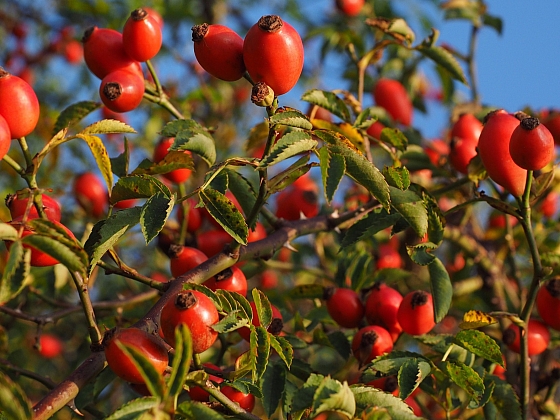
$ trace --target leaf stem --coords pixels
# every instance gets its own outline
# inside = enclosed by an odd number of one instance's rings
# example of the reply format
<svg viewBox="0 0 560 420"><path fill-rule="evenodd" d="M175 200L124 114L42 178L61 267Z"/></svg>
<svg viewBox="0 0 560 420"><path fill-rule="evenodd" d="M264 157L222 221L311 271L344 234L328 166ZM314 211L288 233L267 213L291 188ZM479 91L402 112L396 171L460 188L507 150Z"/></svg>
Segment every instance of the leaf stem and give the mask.
<svg viewBox="0 0 560 420"><path fill-rule="evenodd" d="M24 169L13 159L8 155L6 154L3 158L2 160L15 170L19 175L23 177L26 173Z"/></svg>

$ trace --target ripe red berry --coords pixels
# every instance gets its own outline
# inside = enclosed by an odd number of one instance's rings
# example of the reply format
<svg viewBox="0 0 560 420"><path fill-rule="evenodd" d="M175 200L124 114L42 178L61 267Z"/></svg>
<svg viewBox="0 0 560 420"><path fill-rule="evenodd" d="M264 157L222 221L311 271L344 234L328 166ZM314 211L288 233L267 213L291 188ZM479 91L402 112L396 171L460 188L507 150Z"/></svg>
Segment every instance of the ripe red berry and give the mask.
<svg viewBox="0 0 560 420"><path fill-rule="evenodd" d="M550 334L546 325L540 321L534 319L530 319L528 325L527 331L528 353L529 356L540 354L546 350L550 341ZM512 324L504 331L503 338L504 343L513 351L520 354L520 339L519 335L520 331L518 326Z"/></svg>
<svg viewBox="0 0 560 420"><path fill-rule="evenodd" d="M539 289L536 300L536 304L538 312L543 321L550 327L556 330L560 331L560 279L552 279L545 284Z"/></svg>
<svg viewBox="0 0 560 420"><path fill-rule="evenodd" d="M198 249L179 245L172 245L170 249L170 267L173 277L177 277L195 268L208 259L206 255Z"/></svg>
<svg viewBox="0 0 560 420"><path fill-rule="evenodd" d="M450 133L451 141L451 146L449 156L450 161L453 167L459 172L464 174L468 174L468 165L470 161L477 153L478 140L483 127L482 123L472 114L467 113L461 114L453 126Z"/></svg>
<svg viewBox="0 0 560 420"><path fill-rule="evenodd" d="M373 89L373 96L376 104L384 108L392 118L395 121L407 126L411 125L413 113L413 106L406 90L400 82L396 80L386 78L382 78L378 80Z"/></svg>
<svg viewBox="0 0 560 420"><path fill-rule="evenodd" d="M121 70L126 69L142 78L143 75L140 63L128 56L124 50L122 34L115 30L103 28L99 28L94 26L86 30L82 39L84 56L85 63L90 71L100 79L116 70Z"/></svg>
<svg viewBox="0 0 560 420"><path fill-rule="evenodd" d="M204 285L214 291L219 289L226 290L230 292L236 292L246 297L248 285L246 277L242 270L236 266L232 266L214 276L203 283Z"/></svg>
<svg viewBox="0 0 560 420"><path fill-rule="evenodd" d="M390 352L393 348L393 341L388 331L382 327L374 325L364 327L357 332L352 341L352 351L355 357L360 362L360 366L363 366L382 354Z"/></svg>
<svg viewBox="0 0 560 420"><path fill-rule="evenodd" d="M221 392L234 402L240 405L240 407L249 412L253 411L255 404L255 398L253 394L246 394L232 387L228 386L221 386Z"/></svg>
<svg viewBox="0 0 560 420"><path fill-rule="evenodd" d="M11 139L16 139L26 136L32 132L35 128L39 119L40 111L38 99L32 87L20 77L10 74L0 66L0 114L8 125ZM5 140L2 144L2 149L6 148ZM5 136L5 127L2 128L3 136Z"/></svg>
<svg viewBox="0 0 560 420"><path fill-rule="evenodd" d="M274 335L278 335L282 332L283 324L283 318L281 313L276 306L271 304L272 314L272 323L268 326L267 331ZM256 310L256 306L254 302L250 302L253 314L252 325L257 326L261 326L260 320ZM246 341L250 341L250 328L246 327L242 327L237 330L241 337L245 339Z"/></svg>
<svg viewBox="0 0 560 420"><path fill-rule="evenodd" d="M318 187L311 178L305 176L300 178L295 182L284 190L279 193L277 197L277 205L276 216L288 220L299 220L302 214L307 218L316 216L319 212L318 193Z"/></svg>
<svg viewBox="0 0 560 420"><path fill-rule="evenodd" d="M66 42L64 46L64 56L68 63L72 64L76 64L80 63L83 57L83 45L79 41L75 40L71 40Z"/></svg>
<svg viewBox="0 0 560 420"><path fill-rule="evenodd" d="M169 148L174 144L174 138L162 138L158 143L154 151L153 160L157 163L163 160L169 153ZM163 177L170 181L174 183L178 183L185 182L191 175L192 170L185 168L180 169L176 169L164 174L163 173ZM182 152L190 155L190 151Z"/></svg>
<svg viewBox="0 0 560 420"><path fill-rule="evenodd" d="M108 204L108 193L104 184L93 172L84 172L75 179L73 187L73 191L76 199L80 205L86 212L88 214L96 218L101 217L106 211Z"/></svg>
<svg viewBox="0 0 560 420"><path fill-rule="evenodd" d="M120 69L107 74L102 80L99 90L100 97L105 106L111 110L119 113L128 112L136 109L143 99L144 91L144 79L137 74L124 69Z"/></svg>
<svg viewBox="0 0 560 420"><path fill-rule="evenodd" d="M544 198L541 204L541 211L543 216L550 219L556 215L558 208L558 202L559 194L555 191L550 191Z"/></svg>
<svg viewBox="0 0 560 420"><path fill-rule="evenodd" d="M163 374L168 365L169 360L167 351L158 338L143 330L136 328L127 328L123 329L114 329L105 334L103 341L104 350L108 365L116 375L128 382L136 384L141 384L145 382L140 373L129 356L127 356L117 343L130 346L141 352L149 361L159 374Z"/></svg>
<svg viewBox="0 0 560 420"><path fill-rule="evenodd" d="M378 255L376 263L376 267L379 271L381 269L392 268L401 268L403 264L402 258L397 249L395 249L391 243L384 243L379 245L377 253Z"/></svg>
<svg viewBox="0 0 560 420"><path fill-rule="evenodd" d="M155 56L160 50L162 43L162 29L156 18L150 14L148 9L138 8L133 11L125 23L122 36L124 49L130 58L142 62L149 60Z"/></svg>
<svg viewBox="0 0 560 420"><path fill-rule="evenodd" d="M389 331L395 342L402 330L397 318L399 308L403 299L402 295L395 289L390 287L383 283L379 283L374 286L367 297L365 308L365 315L369 324L382 326Z"/></svg>
<svg viewBox="0 0 560 420"><path fill-rule="evenodd" d="M437 167L441 166L442 162L445 157L449 155L450 149L449 145L444 141L440 139L435 139L426 144L424 148L425 153L427 154L430 161L433 165Z"/></svg>
<svg viewBox="0 0 560 420"><path fill-rule="evenodd" d="M42 334L39 339L39 351L40 355L46 358L53 358L59 356L62 352L64 347L62 342L57 336L49 334Z"/></svg>
<svg viewBox="0 0 560 420"><path fill-rule="evenodd" d="M276 96L284 94L293 88L299 79L303 68L304 58L304 49L300 35L293 27L276 15L261 16L257 23L251 27L245 37L243 45L243 59L248 72L255 82L264 82L273 90Z"/></svg>
<svg viewBox="0 0 560 420"><path fill-rule="evenodd" d="M4 157L8 152L10 148L12 138L9 126L4 117L0 115L0 160L4 158Z"/></svg>
<svg viewBox="0 0 560 420"><path fill-rule="evenodd" d="M213 345L217 337L217 332L210 327L219 321L219 315L215 306L211 299L202 293L195 290L189 290L179 293L170 299L164 306L161 313L160 320L161 330L166 341L173 347L175 346L175 328L181 324L185 324L189 329L191 333L193 348L193 352L196 354L202 353Z"/></svg>
<svg viewBox="0 0 560 420"><path fill-rule="evenodd" d="M206 256L211 257L221 252L227 244L231 243L232 237L225 231L221 228L217 228L209 230L197 232L196 236L196 240L197 246Z"/></svg>
<svg viewBox="0 0 560 420"><path fill-rule="evenodd" d="M536 171L542 169L552 161L554 157L554 149L555 145L553 136L550 132L537 118L529 117L522 118L520 123L512 133L509 146L509 151L515 164L524 169Z"/></svg>
<svg viewBox="0 0 560 420"><path fill-rule="evenodd" d="M368 127L367 132L367 134L373 137L378 140L382 139L381 138L381 132L385 127L385 125L379 121L376 121Z"/></svg>
<svg viewBox="0 0 560 420"><path fill-rule="evenodd" d="M30 197L21 195L17 193L6 196L6 206L9 208L12 219L15 219L23 216L26 212ZM60 221L61 217L61 209L59 203L51 197L43 193L42 198L43 209L48 219L53 220ZM38 212L34 205L31 205L28 215L28 219L38 218L39 216Z"/></svg>
<svg viewBox="0 0 560 420"><path fill-rule="evenodd" d="M519 120L504 110L498 110L492 112L486 116L484 126L479 138L478 148L478 152L484 166L490 178L503 187L514 196L521 196L524 190L526 181L526 170L518 166L513 160L510 154L509 145L512 134L519 124Z"/></svg>
<svg viewBox="0 0 560 420"><path fill-rule="evenodd" d="M194 43L194 51L196 59L203 69L216 78L227 81L232 81L239 80L245 72L245 66L243 58L243 40L236 32L225 26L216 24L210 25L206 23L192 27L192 39Z"/></svg>
<svg viewBox="0 0 560 420"><path fill-rule="evenodd" d="M257 222L255 228L249 230L248 238L247 239L248 243L255 242L263 239L266 238L267 234L266 228L259 222Z"/></svg>
<svg viewBox="0 0 560 420"><path fill-rule="evenodd" d="M553 136L556 145L560 145L560 112L557 110L553 110L544 117L542 122L549 130Z"/></svg>
<svg viewBox="0 0 560 420"><path fill-rule="evenodd" d="M424 291L411 291L403 299L397 313L397 319L403 331L411 335L419 335L427 333L435 326L433 300L432 295Z"/></svg>
<svg viewBox="0 0 560 420"><path fill-rule="evenodd" d="M343 13L348 16L354 16L358 15L361 11L365 3L365 0L336 0L335 2L337 9Z"/></svg>
<svg viewBox="0 0 560 420"><path fill-rule="evenodd" d="M327 311L336 323L341 326L347 328L355 328L359 326L364 314L364 307L359 296L354 290L346 288L333 288L335 287L325 289L325 296Z"/></svg>

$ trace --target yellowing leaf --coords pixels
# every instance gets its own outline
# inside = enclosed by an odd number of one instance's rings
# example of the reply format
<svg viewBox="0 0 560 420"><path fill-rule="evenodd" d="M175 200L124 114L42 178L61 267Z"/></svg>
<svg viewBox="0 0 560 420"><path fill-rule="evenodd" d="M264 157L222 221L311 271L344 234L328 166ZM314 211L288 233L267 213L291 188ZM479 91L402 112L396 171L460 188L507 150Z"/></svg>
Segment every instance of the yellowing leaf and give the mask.
<svg viewBox="0 0 560 420"><path fill-rule="evenodd" d="M475 310L471 310L464 314L463 318L463 322L459 323L459 327L463 329L473 329L482 327L497 323L497 320L493 317L481 311Z"/></svg>

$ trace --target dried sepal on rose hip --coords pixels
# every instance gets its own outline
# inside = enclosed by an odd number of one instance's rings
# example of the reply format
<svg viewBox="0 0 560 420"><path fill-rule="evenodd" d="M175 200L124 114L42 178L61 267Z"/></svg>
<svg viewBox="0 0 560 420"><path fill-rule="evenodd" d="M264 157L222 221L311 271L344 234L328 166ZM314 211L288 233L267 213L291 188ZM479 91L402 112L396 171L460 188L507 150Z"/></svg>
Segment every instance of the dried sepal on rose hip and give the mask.
<svg viewBox="0 0 560 420"><path fill-rule="evenodd" d="M258 106L263 107L268 107L272 105L274 101L275 96L274 92L266 83L262 82L258 82L252 87L251 98L252 103Z"/></svg>
<svg viewBox="0 0 560 420"><path fill-rule="evenodd" d="M192 39L194 43L194 51L196 59L203 69L216 78L227 81L236 81L243 77L246 69L243 58L243 39L233 30L223 25L205 23L192 27Z"/></svg>
<svg viewBox="0 0 560 420"><path fill-rule="evenodd" d="M512 133L509 145L509 151L514 162L523 169L536 171L541 169L551 163L554 158L554 150L555 144L553 136L546 126L540 123L538 118L531 117L524 113L520 112L514 115L521 121Z"/></svg>
<svg viewBox="0 0 560 420"><path fill-rule="evenodd" d="M361 367L377 357L385 353L389 353L393 348L393 341L389 332L384 327L374 325L364 327L357 332L352 341L352 351L354 355L359 362Z"/></svg>

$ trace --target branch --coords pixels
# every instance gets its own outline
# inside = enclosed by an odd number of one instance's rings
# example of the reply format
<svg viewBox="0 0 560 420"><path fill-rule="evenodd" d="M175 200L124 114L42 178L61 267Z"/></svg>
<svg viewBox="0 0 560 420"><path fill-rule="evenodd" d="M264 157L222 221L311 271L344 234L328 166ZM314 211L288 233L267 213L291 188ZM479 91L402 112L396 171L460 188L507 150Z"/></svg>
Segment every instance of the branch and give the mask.
<svg viewBox="0 0 560 420"><path fill-rule="evenodd" d="M165 304L173 298L183 288L183 284L190 282L201 283L234 264L240 260L245 260L270 257L285 244L298 237L319 232L332 230L346 222L364 214L372 208L378 205L377 201L373 200L360 208L338 216L338 215L329 216L323 215L312 218L290 222L286 222L277 230L264 239L249 244L240 248L239 253L231 254L227 249L217 255L210 258L199 266L169 282L169 288L143 318L134 324L134 327L146 329L158 323L161 310ZM85 361L65 380L58 385L38 403L34 407L35 420L45 420L62 408L77 395L80 389L101 372L105 365L104 352L97 352Z"/></svg>

